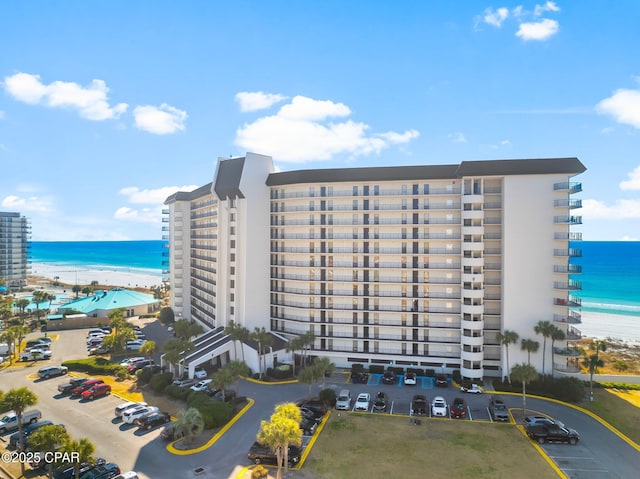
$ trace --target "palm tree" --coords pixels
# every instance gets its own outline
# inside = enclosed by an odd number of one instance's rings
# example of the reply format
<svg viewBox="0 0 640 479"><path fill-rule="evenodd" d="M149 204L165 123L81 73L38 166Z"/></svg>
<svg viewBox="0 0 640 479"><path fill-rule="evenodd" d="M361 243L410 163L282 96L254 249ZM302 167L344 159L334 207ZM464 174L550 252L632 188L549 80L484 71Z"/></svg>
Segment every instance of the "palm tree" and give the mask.
<svg viewBox="0 0 640 479"><path fill-rule="evenodd" d="M315 340L314 334L310 331L309 331L300 336L301 340L301 346L303 350L303 364L306 364L307 360L307 356L309 347L313 345Z"/></svg>
<svg viewBox="0 0 640 479"><path fill-rule="evenodd" d="M20 298L15 301L16 306L19 308L19 315L22 320L22 325L24 325L24 319L26 307L32 302L28 299L24 298Z"/></svg>
<svg viewBox="0 0 640 479"><path fill-rule="evenodd" d="M74 292L76 296L76 298L78 298L80 291L81 293L82 288L80 285L76 284L72 286L72 292Z"/></svg>
<svg viewBox="0 0 640 479"><path fill-rule="evenodd" d="M23 388L12 389L7 392L3 399L3 404L4 408L14 411L17 417L19 437L19 444L20 450L24 450L24 443L22 419L23 414L26 409L36 404L38 400L37 395L24 386ZM20 461L22 474L24 477L25 469L24 461Z"/></svg>
<svg viewBox="0 0 640 479"><path fill-rule="evenodd" d="M249 329L244 326L243 326L238 329L238 335L239 341L241 345L242 359L243 362L246 362L245 359L244 343L249 340L251 336L251 331L250 333Z"/></svg>
<svg viewBox="0 0 640 479"><path fill-rule="evenodd" d="M9 360L10 364L12 364L13 357L13 353L15 337L15 331L11 328L3 331L0 335L0 343L6 343L8 348Z"/></svg>
<svg viewBox="0 0 640 479"><path fill-rule="evenodd" d="M538 341L533 340L529 339L522 339L521 344L521 350L526 350L528 354L528 365L530 365L530 357L532 352L534 353L538 351L540 345Z"/></svg>
<svg viewBox="0 0 640 479"><path fill-rule="evenodd" d="M298 381L309 386L309 397L313 396L312 395L311 390L313 384L319 381L324 376L324 372L318 367L317 368L315 364L310 366L305 367L299 371Z"/></svg>
<svg viewBox="0 0 640 479"><path fill-rule="evenodd" d="M251 335L251 339L257 343L258 347L259 362L260 364L259 368L260 380L263 376L263 369L262 364L264 360L265 364L264 369L266 369L265 351L267 347L271 346L272 341L272 337L270 333L263 327L255 327L254 331Z"/></svg>
<svg viewBox="0 0 640 479"><path fill-rule="evenodd" d="M146 341L140 348L140 354L148 358L152 356L155 351L156 347L156 345L155 341Z"/></svg>
<svg viewBox="0 0 640 479"><path fill-rule="evenodd" d="M236 392L237 396L240 396L239 389L239 378L243 376L250 376L250 370L248 366L242 361L237 360L233 360L226 364L225 367L229 372L236 386Z"/></svg>
<svg viewBox="0 0 640 479"><path fill-rule="evenodd" d="M174 370L174 375L182 358L194 349L194 345L191 341L183 339L169 339L163 344L164 358L169 364L171 364Z"/></svg>
<svg viewBox="0 0 640 479"><path fill-rule="evenodd" d="M224 333L230 336L231 340L233 341L234 351L234 359L238 359L236 346L238 345L236 343L242 340L243 334L242 329L245 329L241 324L234 321L235 320L230 320L228 324L224 329Z"/></svg>
<svg viewBox="0 0 640 479"><path fill-rule="evenodd" d="M30 333L30 327L22 325L15 325L8 328L14 332L15 344L15 348L18 349L20 348L22 341L25 336Z"/></svg>
<svg viewBox="0 0 640 479"><path fill-rule="evenodd" d="M95 451L95 446L88 438L82 438L78 440L70 439L63 444L61 448L61 452L70 454L71 462L74 467L74 475L75 479L79 479L79 475L80 465L83 463L94 463L95 459L93 455Z"/></svg>
<svg viewBox="0 0 640 479"><path fill-rule="evenodd" d="M553 329L551 335L551 339L552 361L552 368L553 368L555 353L555 342L558 341L562 341L566 340L566 335L564 331L560 329L553 325Z"/></svg>
<svg viewBox="0 0 640 479"><path fill-rule="evenodd" d="M177 338L189 340L193 337L199 335L204 331L201 325L193 323L186 319L181 319L176 321L173 326L175 335Z"/></svg>
<svg viewBox="0 0 640 479"><path fill-rule="evenodd" d="M256 437L259 443L269 448L276 454L277 462L277 479L281 479L282 475L281 469L286 455L288 451L289 445L296 445L298 446L302 444L302 431L299 426L299 422L284 416L273 414L268 422L264 420L261 423L259 431Z"/></svg>
<svg viewBox="0 0 640 479"><path fill-rule="evenodd" d="M271 417L277 416L279 421L279 418L287 418L292 420L299 424L302 420L302 416L300 408L296 404L292 403L281 403L275 407L274 413ZM289 447L288 443L284 449L284 458L285 470L288 466L288 451Z"/></svg>
<svg viewBox="0 0 640 479"><path fill-rule="evenodd" d="M222 401L225 402L225 389L234 382L234 378L230 371L226 367L217 370L211 377L214 388L221 390L222 396Z"/></svg>
<svg viewBox="0 0 640 479"><path fill-rule="evenodd" d="M335 364L331 362L330 358L324 357L317 357L314 361L313 367L318 369L317 373L319 377L321 374L322 382L322 389L324 389L326 384L325 380L327 374L331 375L335 370Z"/></svg>
<svg viewBox="0 0 640 479"><path fill-rule="evenodd" d="M52 453L56 451L61 445L70 440L70 437L63 425L56 425L52 424L40 427L29 436L29 448L34 451L37 451L43 454ZM49 479L53 478L53 461L47 461L47 469Z"/></svg>
<svg viewBox="0 0 640 479"><path fill-rule="evenodd" d="M179 412L175 426L177 432L181 432L183 436L187 438L188 442L192 443L195 436L201 433L204 428L204 421L200 412L198 409L192 407Z"/></svg>
<svg viewBox="0 0 640 479"><path fill-rule="evenodd" d="M36 290L33 294L32 302L35 304L36 308L36 319L39 320L40 318L40 307L39 309L40 303L47 301L48 301L48 296L50 295L46 292L41 290Z"/></svg>
<svg viewBox="0 0 640 479"><path fill-rule="evenodd" d="M604 367L604 361L600 359L597 354L593 354L588 357L583 359L582 364L584 367L588 368L590 376L590 401L593 401L593 376L596 372L598 367Z"/></svg>
<svg viewBox="0 0 640 479"><path fill-rule="evenodd" d="M293 353L293 376L297 375L296 374L296 358L295 353L298 349L302 349L302 341L300 336L296 336L295 338L290 339L286 346L285 351Z"/></svg>
<svg viewBox="0 0 640 479"><path fill-rule="evenodd" d="M521 364L517 364L512 368L511 373L516 381L520 381L522 384L523 398L523 402L522 413L524 418L526 414L526 383L534 380L539 376L536 370L533 366L522 363Z"/></svg>
<svg viewBox="0 0 640 479"><path fill-rule="evenodd" d="M550 321L539 321L534 328L534 332L543 336L543 355L542 374L544 378L545 372L545 366L546 346L546 342L547 338L551 336L554 326Z"/></svg>
<svg viewBox="0 0 640 479"><path fill-rule="evenodd" d="M504 333L500 332L497 333L496 338L501 344L505 346L506 356L506 366L508 382L511 383L509 363L509 344L514 344L519 340L519 336L517 332L508 330L504 330Z"/></svg>

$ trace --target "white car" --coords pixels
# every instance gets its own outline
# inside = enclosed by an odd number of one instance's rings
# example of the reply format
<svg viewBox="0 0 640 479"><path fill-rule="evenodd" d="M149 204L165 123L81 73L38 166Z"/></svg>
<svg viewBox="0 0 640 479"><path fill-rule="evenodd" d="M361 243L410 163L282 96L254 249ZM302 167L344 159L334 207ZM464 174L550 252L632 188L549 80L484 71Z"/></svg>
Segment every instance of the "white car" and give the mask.
<svg viewBox="0 0 640 479"><path fill-rule="evenodd" d="M126 342L126 349L129 350L134 351L138 351L146 341L147 340L132 340Z"/></svg>
<svg viewBox="0 0 640 479"><path fill-rule="evenodd" d="M460 390L467 393L478 394L479 394L483 393L483 389L479 386L476 384L471 384L471 386L469 387L461 386Z"/></svg>
<svg viewBox="0 0 640 479"><path fill-rule="evenodd" d="M417 377L416 373L412 372L409 372L404 375L404 384L407 385L416 385L417 381Z"/></svg>
<svg viewBox="0 0 640 479"><path fill-rule="evenodd" d="M125 411L122 416L123 422L127 424L133 424L136 419L139 419L147 415L155 413L159 411L159 407L149 406L139 406L132 408Z"/></svg>
<svg viewBox="0 0 640 479"><path fill-rule="evenodd" d="M147 406L147 403L143 402L126 402L119 405L115 407L114 413L116 417L122 417L125 412L136 407L145 406Z"/></svg>
<svg viewBox="0 0 640 479"><path fill-rule="evenodd" d="M357 397L354 408L355 411L369 411L371 398L369 393L360 393Z"/></svg>
<svg viewBox="0 0 640 479"><path fill-rule="evenodd" d="M136 362L141 361L145 359L145 357L131 357L133 358L128 358L124 360L120 363L120 366L128 367L130 365Z"/></svg>
<svg viewBox="0 0 640 479"><path fill-rule="evenodd" d="M30 361L36 359L36 360L41 359L50 359L52 355L51 350L42 348L33 348L31 349L27 349L22 352L20 356L20 361Z"/></svg>
<svg viewBox="0 0 640 479"><path fill-rule="evenodd" d="M437 417L446 417L448 412L448 408L445 398L438 396L433 399L432 404L432 416Z"/></svg>
<svg viewBox="0 0 640 479"><path fill-rule="evenodd" d="M198 379L203 379L207 378L208 373L207 372L204 368L196 368L194 373L194 377Z"/></svg>
<svg viewBox="0 0 640 479"><path fill-rule="evenodd" d="M212 379L204 379L191 386L191 390L196 391L204 391L207 389L208 385L212 383Z"/></svg>

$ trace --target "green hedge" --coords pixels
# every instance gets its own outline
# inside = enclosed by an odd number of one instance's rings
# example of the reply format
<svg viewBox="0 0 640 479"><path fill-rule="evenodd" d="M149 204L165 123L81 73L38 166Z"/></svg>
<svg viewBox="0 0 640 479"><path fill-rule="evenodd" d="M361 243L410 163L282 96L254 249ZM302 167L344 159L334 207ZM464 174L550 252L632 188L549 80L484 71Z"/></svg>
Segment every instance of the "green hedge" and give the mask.
<svg viewBox="0 0 640 479"><path fill-rule="evenodd" d="M152 389L157 392L162 392L167 386L171 384L173 377L172 373L168 372L167 373L157 374L152 376L149 382Z"/></svg>
<svg viewBox="0 0 640 479"><path fill-rule="evenodd" d="M164 388L163 392L172 399L187 400L190 395L193 391L188 387L179 387L173 384L169 384Z"/></svg>
<svg viewBox="0 0 640 479"><path fill-rule="evenodd" d="M128 374L126 368L105 358L97 357L95 358L90 358L73 360L69 360L62 363L62 365L68 367L70 371L83 372L92 375L110 375L117 376L119 371L123 371Z"/></svg>
<svg viewBox="0 0 640 479"><path fill-rule="evenodd" d="M220 427L227 423L233 416L234 411L232 406L221 401L211 400L206 394L199 392L189 395L187 402L188 407L193 407L199 410L202 415L206 429Z"/></svg>

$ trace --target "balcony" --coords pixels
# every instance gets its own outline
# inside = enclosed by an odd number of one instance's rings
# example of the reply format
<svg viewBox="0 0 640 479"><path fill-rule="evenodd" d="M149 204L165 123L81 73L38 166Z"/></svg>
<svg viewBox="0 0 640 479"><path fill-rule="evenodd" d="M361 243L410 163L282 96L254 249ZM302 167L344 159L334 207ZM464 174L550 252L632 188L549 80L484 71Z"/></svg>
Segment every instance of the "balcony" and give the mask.
<svg viewBox="0 0 640 479"><path fill-rule="evenodd" d="M567 363L563 365L555 364L553 366L554 371L568 373L579 373L580 371L579 365L572 362L567 362Z"/></svg>
<svg viewBox="0 0 640 479"><path fill-rule="evenodd" d="M555 216L554 219L554 223L557 224L561 224L578 225L582 224L582 217L580 216L571 215L569 216Z"/></svg>
<svg viewBox="0 0 640 479"><path fill-rule="evenodd" d="M573 248L570 248L566 249L554 249L554 256L559 257L582 257L582 251L581 249Z"/></svg>
<svg viewBox="0 0 640 479"><path fill-rule="evenodd" d="M568 264L563 265L554 265L553 271L556 273L560 273L577 274L582 273L582 267L581 265L573 264Z"/></svg>
<svg viewBox="0 0 640 479"><path fill-rule="evenodd" d="M562 182L554 184L554 191L567 190L571 194L581 192L582 190L582 184L579 182Z"/></svg>
<svg viewBox="0 0 640 479"><path fill-rule="evenodd" d="M556 232L554 235L554 239L559 240L577 241L581 241L582 239L582 233L578 232Z"/></svg>
<svg viewBox="0 0 640 479"><path fill-rule="evenodd" d="M567 290L581 290L582 288L581 282L573 280L569 280L568 282L562 282L558 281L554 282L554 288L556 289Z"/></svg>
<svg viewBox="0 0 640 479"><path fill-rule="evenodd" d="M580 357L581 355L580 351L576 348L563 348L555 347L553 351L556 355L567 357Z"/></svg>
<svg viewBox="0 0 640 479"><path fill-rule="evenodd" d="M572 307L581 307L581 298L575 297L570 295L568 299L562 298L554 298L554 305Z"/></svg>
<svg viewBox="0 0 640 479"><path fill-rule="evenodd" d="M581 315L575 312L571 312L567 315L563 315L555 314L553 316L553 321L562 323L571 324L577 324L581 323Z"/></svg>
<svg viewBox="0 0 640 479"><path fill-rule="evenodd" d="M569 326L566 333L566 339L570 341L576 341L582 339L581 331L574 327L570 326Z"/></svg>

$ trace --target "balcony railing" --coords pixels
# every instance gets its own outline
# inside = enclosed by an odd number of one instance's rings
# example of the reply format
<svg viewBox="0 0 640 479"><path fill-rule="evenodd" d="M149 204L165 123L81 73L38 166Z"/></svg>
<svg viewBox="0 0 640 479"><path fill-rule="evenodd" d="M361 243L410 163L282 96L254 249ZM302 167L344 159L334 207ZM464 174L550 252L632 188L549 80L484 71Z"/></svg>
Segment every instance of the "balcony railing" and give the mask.
<svg viewBox="0 0 640 479"><path fill-rule="evenodd" d="M570 326L569 326L567 330L566 337L567 340L572 341L576 341L582 339L582 336L581 331L574 327Z"/></svg>
<svg viewBox="0 0 640 479"><path fill-rule="evenodd" d="M554 249L554 256L560 256L577 257L581 257L582 255L582 250L577 248L569 248L567 249Z"/></svg>
<svg viewBox="0 0 640 479"><path fill-rule="evenodd" d="M577 324L581 323L581 315L577 313L573 312L571 312L571 313L567 315L563 315L555 314L553 316L553 321L558 322L570 324Z"/></svg>
<svg viewBox="0 0 640 479"><path fill-rule="evenodd" d="M554 282L554 288L556 289L569 290L581 290L582 286L581 282L572 280L571 280L567 282L562 282L558 281Z"/></svg>
<svg viewBox="0 0 640 479"><path fill-rule="evenodd" d="M562 273L577 274L582 273L582 266L577 264L569 264L567 265L554 265L554 272L558 273Z"/></svg>
<svg viewBox="0 0 640 479"><path fill-rule="evenodd" d="M582 207L582 203L580 199L562 199L560 200L555 200L554 202L554 206L557 207L568 207L569 209L580 208Z"/></svg>
<svg viewBox="0 0 640 479"><path fill-rule="evenodd" d="M555 216L554 219L554 223L559 224L564 224L577 225L582 224L582 217L580 216L571 215L569 216Z"/></svg>
<svg viewBox="0 0 640 479"><path fill-rule="evenodd" d="M556 232L554 235L554 239L559 240L577 241L581 241L582 239L582 233L578 232Z"/></svg>
<svg viewBox="0 0 640 479"><path fill-rule="evenodd" d="M554 364L553 367L554 370L559 372L572 373L577 373L581 370L580 369L578 365L573 363L568 363L565 365L560 365Z"/></svg>
<svg viewBox="0 0 640 479"><path fill-rule="evenodd" d="M554 353L561 356L570 357L579 357L581 354L579 350L575 348L563 348L555 347L554 349Z"/></svg>
<svg viewBox="0 0 640 479"><path fill-rule="evenodd" d="M562 182L554 184L554 189L555 191L562 190L568 190L570 194L571 193L575 193L583 191L582 190L582 184L579 182Z"/></svg>
<svg viewBox="0 0 640 479"><path fill-rule="evenodd" d="M571 296L567 299L563 298L554 298L554 303L555 305L572 307L581 307L581 298Z"/></svg>

